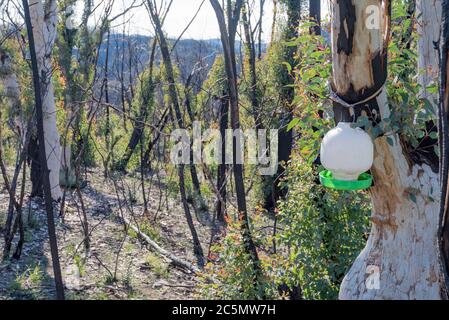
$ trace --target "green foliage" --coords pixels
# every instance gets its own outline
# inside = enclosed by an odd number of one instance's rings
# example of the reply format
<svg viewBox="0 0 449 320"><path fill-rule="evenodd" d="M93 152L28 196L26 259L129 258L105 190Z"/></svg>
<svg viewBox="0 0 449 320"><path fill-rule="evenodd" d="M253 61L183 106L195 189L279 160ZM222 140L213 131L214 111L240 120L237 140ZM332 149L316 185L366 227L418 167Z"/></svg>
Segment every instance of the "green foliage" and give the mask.
<svg viewBox="0 0 449 320"><path fill-rule="evenodd" d="M21 299L36 300L42 298L42 294L40 290L40 287L47 278L42 269L40 265L35 265L34 267L30 267L26 269L23 273L17 273L16 278L9 285L7 289L9 295L14 299Z"/></svg>
<svg viewBox="0 0 449 320"><path fill-rule="evenodd" d="M79 276L82 277L85 275L86 269L86 262L85 258L83 258L80 252L77 252L76 246L72 243L68 245L68 249L67 250L69 255L73 257L73 261L75 265L77 268Z"/></svg>
<svg viewBox="0 0 449 320"><path fill-rule="evenodd" d="M300 36L296 39L288 43L289 46L298 47L299 61L297 66L292 67L296 80L296 89L293 103L296 107L295 112L295 117L288 126L291 131L293 128L299 132L301 136L296 142L302 156L308 163L312 163L317 157L319 152L322 137L333 125L331 103L326 99L328 92L328 84L327 82L331 75L330 50L323 37L309 34L309 29L312 24L306 22L301 28ZM321 112L326 117L319 117Z"/></svg>
<svg viewBox="0 0 449 320"><path fill-rule="evenodd" d="M2 153L4 163L7 165L13 165L17 155L15 150L17 145L16 137L14 133L9 126L4 125L9 120L6 114L2 114L0 120L2 128L1 147L2 147L3 155ZM0 108L3 108L2 102L0 99ZM1 90L0 93L1 95Z"/></svg>
<svg viewBox="0 0 449 320"><path fill-rule="evenodd" d="M139 231L147 235L152 239L157 242L161 241L161 237L159 229L147 221L145 221L139 224ZM130 228L128 230L128 235L132 238L136 239L140 237L139 236L137 232Z"/></svg>
<svg viewBox="0 0 449 320"><path fill-rule="evenodd" d="M165 278L168 276L169 272L168 268L168 264L161 260L158 256L153 253L149 252L145 258L145 263L158 277Z"/></svg>
<svg viewBox="0 0 449 320"><path fill-rule="evenodd" d="M146 69L139 75L138 83L137 81L136 86L136 94L132 106L136 117L140 116L139 112L142 105L146 107L147 114L151 114L154 110L154 96L156 87L161 81L160 73L158 69L154 70L150 74L150 70ZM153 75L156 74L156 76Z"/></svg>
<svg viewBox="0 0 449 320"><path fill-rule="evenodd" d="M213 65L210 71L207 79L204 83L203 87L209 92L213 95L222 96L224 91L226 91L227 85L227 76L225 70L224 58L222 55L218 55L215 60Z"/></svg>
<svg viewBox="0 0 449 320"><path fill-rule="evenodd" d="M101 163L109 167L112 163L112 159L116 159L118 154L123 153L128 143L129 132L127 132L123 125L123 120L120 114L111 111L109 119L110 132L107 138L109 139L109 149L106 141L107 119L105 116L100 118L97 124L95 136L91 135L92 144L94 145L97 152L95 154L95 163ZM106 160L110 161L106 164Z"/></svg>
<svg viewBox="0 0 449 320"><path fill-rule="evenodd" d="M291 72L296 62L292 59L286 60L291 50L295 50L292 46L288 46L288 40L282 40L271 45L266 60L267 63L265 67L268 69L265 72L269 78L269 86L274 90L275 96L281 98L282 103L286 103L287 96L292 92L293 88L291 85L294 81ZM289 105L284 105L283 108L289 108Z"/></svg>
<svg viewBox="0 0 449 320"><path fill-rule="evenodd" d="M278 281L292 287L301 285L305 299L337 299L339 287L344 275L365 244L369 225L368 217L370 210L367 194L352 192L338 192L323 188L317 181L317 172L299 158L295 158L289 166L287 183L291 186L288 199L280 205L279 222L283 229L279 235L278 239L284 250L278 259L284 259L278 272Z"/></svg>
<svg viewBox="0 0 449 320"><path fill-rule="evenodd" d="M133 295L134 294L133 283L133 275L132 262L132 258L128 263L125 274L122 280L122 283L127 291L127 293L128 297Z"/></svg>
<svg viewBox="0 0 449 320"><path fill-rule="evenodd" d="M0 52L2 59L7 58L5 62L9 61L9 63L2 64L0 70L0 78L7 76L15 76L19 86L19 94L18 99L10 99L7 95L7 93L3 87L3 81L0 81L0 100L1 116L0 120L2 128L2 142L3 160L6 165L14 165L17 155L17 149L19 142L17 138L21 127L22 123L26 125L26 121L31 117L34 106L33 95L33 88L31 78L31 73L28 64L23 58L21 48L19 43L13 39L9 39L5 38L1 45Z"/></svg>
<svg viewBox="0 0 449 320"><path fill-rule="evenodd" d="M435 114L434 105L438 105L438 101L433 101L422 97L422 91L426 91L430 94L434 94L438 97L438 83L432 83L426 88L422 88L418 83L417 79L418 75L416 69L418 62L417 44L418 36L413 30L414 17L409 17L408 8L409 4L405 1L398 1L393 7L392 19L399 22L392 24L392 39L389 46L389 76L387 85L389 102L390 108L392 112L390 117L383 120L383 132L388 134L392 132L397 133L415 150L419 151L421 147L421 142L427 138L436 139L436 124L435 120L438 116ZM433 152L438 153L436 145L434 149L424 150L426 152ZM431 128L425 124L433 120L435 125ZM425 70L418 70L419 74Z"/></svg>
<svg viewBox="0 0 449 320"><path fill-rule="evenodd" d="M325 189L320 185L317 178L319 170L312 164L318 156L322 138L327 131L334 126L332 106L327 98L328 92L328 80L331 76L330 49L323 37L309 34L310 23L306 23L301 26L299 37L285 44L298 49L298 65L283 64L296 78L294 102L296 116L287 128L296 131L302 137L296 141L297 148L288 168L286 178L282 183L289 187L288 198L279 205L279 224L282 229L277 238L280 247L273 270L273 276L279 285L285 285L291 289L300 286L306 299L337 299L339 287L345 273L365 244L369 224L368 222L369 204L368 197L362 193L340 192Z"/></svg>
<svg viewBox="0 0 449 320"><path fill-rule="evenodd" d="M224 57L221 55L217 55L214 62L213 66L209 72L208 77L204 82L202 86L203 90L200 91L196 98L195 102L195 106L196 110L206 115L210 115L211 111L210 105L215 99L220 98L224 98L227 94L227 80L224 63ZM219 126L215 123L211 123L209 127Z"/></svg>
<svg viewBox="0 0 449 320"><path fill-rule="evenodd" d="M197 288L197 294L203 299L234 300L246 300L261 299L260 294L254 284L255 280L254 267L250 258L244 248L241 233L241 227L239 223L229 220L227 228L226 235L220 244L215 244L211 249L212 255L208 258L214 261L207 264L199 278L199 284ZM264 284L265 298L273 297L272 282L267 278ZM261 259L264 264L269 263L269 260Z"/></svg>

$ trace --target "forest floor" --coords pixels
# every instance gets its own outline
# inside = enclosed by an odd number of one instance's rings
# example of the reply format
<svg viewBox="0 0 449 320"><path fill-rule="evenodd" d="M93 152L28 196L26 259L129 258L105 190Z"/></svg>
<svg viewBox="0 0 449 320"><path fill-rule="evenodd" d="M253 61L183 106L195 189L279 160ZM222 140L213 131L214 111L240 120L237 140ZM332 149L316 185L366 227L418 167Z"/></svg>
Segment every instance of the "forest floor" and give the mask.
<svg viewBox="0 0 449 320"><path fill-rule="evenodd" d="M137 174L124 176L113 183L111 179L106 180L100 170L94 169L86 174L86 185L81 191L89 227L90 239L90 249L86 250L83 242L82 217L82 207L75 189L67 191L66 196L64 218L56 218L59 251L67 299L195 299L196 276L177 267L146 245L134 231L125 228L120 215L126 216L161 246L183 260L196 264L193 252L192 237L187 225L179 194L170 194L169 185L164 188L156 187L151 188L148 182L147 198L149 205L149 215L144 217L140 184ZM55 297L53 275L46 223L46 215L42 199L36 198L29 201L26 196L23 211L25 230L25 242L21 258L0 263L0 299L51 299ZM3 229L8 209L9 196L4 188L0 187L0 248L2 251L4 243ZM210 236L210 227L198 223L191 205L196 227L205 254L207 255ZM59 212L60 204L58 204L55 213ZM16 239L11 252L14 253ZM4 185L0 177L0 186Z"/></svg>

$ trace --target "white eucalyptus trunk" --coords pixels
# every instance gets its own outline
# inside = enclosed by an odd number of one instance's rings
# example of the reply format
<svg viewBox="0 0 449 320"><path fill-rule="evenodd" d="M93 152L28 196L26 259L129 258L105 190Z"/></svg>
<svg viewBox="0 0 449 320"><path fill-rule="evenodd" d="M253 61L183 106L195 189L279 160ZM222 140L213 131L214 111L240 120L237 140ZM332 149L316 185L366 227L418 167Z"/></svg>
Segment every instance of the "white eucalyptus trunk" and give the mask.
<svg viewBox="0 0 449 320"><path fill-rule="evenodd" d="M377 139L375 143L375 157L373 169L375 180L375 185L371 190L373 208L371 217L372 229L366 246L356 260L344 279L340 289L339 299L388 299L403 300L426 299L441 299L440 291L442 276L440 268L438 241L439 205L440 190L437 173L433 172L428 165L411 165L405 154L398 135L393 136L394 145L390 146L385 137ZM386 95L384 92L378 99L379 103L387 108Z"/></svg>
<svg viewBox="0 0 449 320"><path fill-rule="evenodd" d="M39 70L42 90L43 118L44 131L46 144L45 146L51 186L52 196L53 200L58 200L62 196L59 177L60 176L61 156L60 137L58 132L56 119L57 113L54 94L54 88L52 82L52 70L51 55L56 37L56 25L57 21L56 8L56 0L30 0L29 3L31 20L32 24Z"/></svg>
<svg viewBox="0 0 449 320"><path fill-rule="evenodd" d="M431 84L435 84L438 82L439 74L439 52L434 47L438 45L440 37L442 21L442 0L417 0L417 10L418 24L417 29L419 37L418 44L418 51L419 55L418 60L418 68L419 72L418 77L418 81L422 88L422 98L429 99L434 107L434 116L436 119L438 112L438 94L430 94L427 89Z"/></svg>
<svg viewBox="0 0 449 320"><path fill-rule="evenodd" d="M440 299L440 282L442 278L439 261L439 251L437 239L439 215L439 191L438 174L432 171L429 166L412 164L397 134L387 133L394 143L390 145L386 136L376 139L375 144L375 158L372 170L375 182L370 191L373 208L371 217L372 227L366 246L354 263L342 282L339 299ZM390 19L387 8L388 0L365 0L337 1L333 0L332 5L332 37L334 86L338 94L343 97L358 95L366 99L366 92L381 85L382 76L385 72L380 70L387 62L386 51ZM370 5L378 6L381 17L378 28L368 28L366 22L370 15L366 9ZM385 87L375 101L383 119L390 115Z"/></svg>

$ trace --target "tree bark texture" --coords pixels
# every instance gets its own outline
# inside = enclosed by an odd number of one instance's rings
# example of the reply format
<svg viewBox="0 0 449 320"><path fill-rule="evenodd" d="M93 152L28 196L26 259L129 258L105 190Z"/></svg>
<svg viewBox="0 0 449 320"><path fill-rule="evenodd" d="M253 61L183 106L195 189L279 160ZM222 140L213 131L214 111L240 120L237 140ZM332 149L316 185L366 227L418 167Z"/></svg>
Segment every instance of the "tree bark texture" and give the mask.
<svg viewBox="0 0 449 320"><path fill-rule="evenodd" d="M371 217L372 227L368 242L345 277L340 289L339 299L440 299L442 275L439 262L438 238L439 212L439 192L438 173L426 164L417 164L411 160L399 135L391 133L389 141L387 135L376 139L374 164L372 170L375 182L370 191L373 208ZM355 108L356 117L365 111L372 115L375 122L390 116L385 87L387 72L387 48L389 35L391 4L389 0L367 0L347 1L337 0L332 2L331 16L333 63L333 89L341 98L350 103L364 100L382 89L380 95L368 102ZM377 28L368 28L366 23L370 12L366 10L369 5L373 5L380 9L381 17ZM348 109L334 103L336 121L347 121L351 119Z"/></svg>

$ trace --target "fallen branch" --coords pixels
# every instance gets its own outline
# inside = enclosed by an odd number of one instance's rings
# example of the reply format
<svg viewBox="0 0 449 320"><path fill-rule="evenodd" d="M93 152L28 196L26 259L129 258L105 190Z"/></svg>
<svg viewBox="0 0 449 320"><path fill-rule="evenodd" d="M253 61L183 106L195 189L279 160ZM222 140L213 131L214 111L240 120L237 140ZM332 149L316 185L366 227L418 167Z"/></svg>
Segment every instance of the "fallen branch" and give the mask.
<svg viewBox="0 0 449 320"><path fill-rule="evenodd" d="M182 288L191 289L195 288L195 285L189 285L175 284L171 284L167 282L159 282L153 285L157 285L161 287L166 286L164 287L178 288Z"/></svg>
<svg viewBox="0 0 449 320"><path fill-rule="evenodd" d="M150 245L150 247L163 256L172 261L173 264L188 270L191 272L197 274L201 270L192 264L177 257L175 255L159 246L159 245L146 234L143 233L127 219L124 217L119 217L122 221L124 223L130 228L136 232L146 243Z"/></svg>

